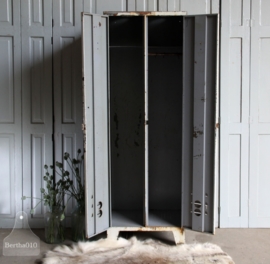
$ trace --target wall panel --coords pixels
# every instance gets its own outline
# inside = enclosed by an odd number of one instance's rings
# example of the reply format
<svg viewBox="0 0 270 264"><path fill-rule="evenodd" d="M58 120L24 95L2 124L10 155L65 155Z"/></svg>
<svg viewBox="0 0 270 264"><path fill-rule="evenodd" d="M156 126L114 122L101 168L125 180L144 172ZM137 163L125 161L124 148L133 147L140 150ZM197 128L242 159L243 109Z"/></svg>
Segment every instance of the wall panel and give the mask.
<svg viewBox="0 0 270 264"><path fill-rule="evenodd" d="M241 80L242 72L242 38L231 38L230 41L229 54L230 58L229 77L230 75L229 82L229 122L232 123L240 123L242 120L242 78Z"/></svg>
<svg viewBox="0 0 270 264"><path fill-rule="evenodd" d="M61 0L60 3L61 8L60 13L60 20L61 26L74 26L74 0Z"/></svg>
<svg viewBox="0 0 270 264"><path fill-rule="evenodd" d="M265 135L261 134L259 135L258 136L258 166L257 171L258 175L257 180L257 206L256 217L261 218L270 218L270 210L267 209L270 208L270 199L268 199L269 195L269 178L270 164L269 159L270 139L270 135Z"/></svg>
<svg viewBox="0 0 270 264"><path fill-rule="evenodd" d="M257 86L259 96L259 100L258 104L259 108L258 110L259 120L260 123L270 123L270 114L269 116L270 110L269 98L270 90L269 85L270 81L270 77L269 72L265 69L270 69L270 52L269 48L270 42L270 38L261 38L258 40L259 44L258 54L259 60L259 64L257 65L258 69L258 75L259 73L258 80L259 82Z"/></svg>
<svg viewBox="0 0 270 264"><path fill-rule="evenodd" d="M228 163L227 162L228 170L228 190L229 190L227 195L228 203L228 209L229 217L240 217L241 215L241 135L230 135L229 138Z"/></svg>
<svg viewBox="0 0 270 264"><path fill-rule="evenodd" d="M15 190L14 181L15 183L15 161L14 163L15 157L14 149L15 145L15 139L14 134L8 134L0 133L0 144L1 148L0 155L0 162L1 166L0 175L1 182L0 189L1 196L0 207L0 217L10 217L14 216L15 206L14 192Z"/></svg>
<svg viewBox="0 0 270 264"><path fill-rule="evenodd" d="M0 91L0 123L14 123L14 75L13 71L14 67L13 50L14 40L13 42L13 37L8 37L0 36L0 58L1 56L0 65L1 70L0 73L0 86L2 87Z"/></svg>
<svg viewBox="0 0 270 264"><path fill-rule="evenodd" d="M250 111L251 120L250 125L250 188L249 199L250 203L249 218L249 226L253 228L256 227L270 228L270 214L268 209L270 204L268 199L270 186L269 170L270 150L270 131L269 100L270 96L269 81L269 69L270 65L269 61L270 57L269 47L270 43L270 21L268 15L270 11L270 1L260 0L262 1L252 1L252 15L253 23L251 29L251 58L250 93L251 98Z"/></svg>
<svg viewBox="0 0 270 264"><path fill-rule="evenodd" d="M62 141L63 153L67 152L68 153L74 157L76 157L77 150L76 149L76 134L72 134L68 133L70 134L63 134L62 137ZM68 200L69 197L65 197L65 200L67 204L67 216L70 216L70 214L73 208L75 208L76 204L75 200L74 199ZM62 161L64 165L64 169L70 172L70 176L74 182L74 183L76 182L74 178L76 177L72 176L72 172L67 164L64 160L60 160L61 163Z"/></svg>
<svg viewBox="0 0 270 264"><path fill-rule="evenodd" d="M21 39L20 0L4 0L0 2L0 66L1 70L0 75L0 161L1 165L0 178L1 183L0 190L1 195L0 204L0 228L13 228L15 219L16 212L22 211L22 161L21 126L22 122L21 117Z"/></svg>
<svg viewBox="0 0 270 264"><path fill-rule="evenodd" d="M231 9L230 16L230 25L233 26L242 26L243 24L243 0L232 0L234 1L230 1L230 11Z"/></svg>
<svg viewBox="0 0 270 264"><path fill-rule="evenodd" d="M39 198L43 198L41 194L40 189L41 187L46 188L46 187L44 183L43 176L45 175L44 166L45 143L45 135L43 134L32 134L31 137L31 183L32 181L31 191L32 197ZM32 208L35 208L35 212L33 215L36 217L42 217L44 210L42 203L37 206L36 208L36 206L39 202L39 200L35 199L31 199L31 204Z"/></svg>
<svg viewBox="0 0 270 264"><path fill-rule="evenodd" d="M22 129L23 149L22 147L23 159L23 195L29 197L41 197L40 188L44 186L44 182L42 178L44 174L44 164L52 165L53 159L52 153L53 149L52 134L53 130L52 97L52 44L51 40L52 34L52 0L21 0L21 10L22 14L21 29L22 69L23 67L22 84L22 118L23 120ZM36 204L36 200L28 199L23 201L23 210L28 214L29 224L32 227L44 227L43 213L45 209L44 205L41 203L36 210L34 214L30 215L30 211Z"/></svg>
<svg viewBox="0 0 270 264"><path fill-rule="evenodd" d="M250 0L232 0L228 1L222 1L221 12L221 51L220 86L220 106L221 110L220 115L220 179L220 227L248 227L248 216L249 164L249 131L250 115L249 111L250 93L250 30L249 23L245 23L250 20Z"/></svg>
<svg viewBox="0 0 270 264"><path fill-rule="evenodd" d="M31 122L32 124L36 123L43 124L45 120L44 119L45 114L44 111L44 106L46 102L44 102L45 97L43 95L45 89L44 84L44 38L37 37L33 37L30 41L31 53L31 105Z"/></svg>
<svg viewBox="0 0 270 264"><path fill-rule="evenodd" d="M74 74L75 70L73 61L76 54L74 54L74 37L61 37L61 73L62 95L61 93L62 101L62 122L67 124L70 123L76 123L76 84L74 78Z"/></svg>
<svg viewBox="0 0 270 264"><path fill-rule="evenodd" d="M40 26L44 26L44 8L43 10L44 4L44 0L31 0L30 10L31 24L32 25Z"/></svg>
<svg viewBox="0 0 270 264"><path fill-rule="evenodd" d="M269 9L269 1L267 0L261 0L259 1L258 1L260 6L259 7L260 11L259 18L259 22L261 26L270 26L270 22Z"/></svg>
<svg viewBox="0 0 270 264"><path fill-rule="evenodd" d="M54 78L54 107L55 129L54 133L55 151L55 160L62 162L64 153L68 152L72 158L76 155L78 149L83 150L82 115L82 75L81 30L81 12L95 12L97 6L103 1L87 1L80 0L72 1L57 0L53 2L53 17L54 21L53 34L53 46L54 66L53 70ZM69 201L67 213L67 223L70 224L70 214L75 204Z"/></svg>
<svg viewBox="0 0 270 264"><path fill-rule="evenodd" d="M2 0L0 3L0 23L3 25L7 24L8 25L13 25L13 1L15 5L15 3L18 1L8 0Z"/></svg>

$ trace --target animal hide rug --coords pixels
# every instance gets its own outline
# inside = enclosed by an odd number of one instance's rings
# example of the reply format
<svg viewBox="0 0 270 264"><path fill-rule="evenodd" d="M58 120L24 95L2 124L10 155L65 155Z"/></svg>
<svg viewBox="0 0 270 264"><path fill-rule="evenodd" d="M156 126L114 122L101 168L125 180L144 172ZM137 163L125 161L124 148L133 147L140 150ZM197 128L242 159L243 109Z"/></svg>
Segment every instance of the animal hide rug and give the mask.
<svg viewBox="0 0 270 264"><path fill-rule="evenodd" d="M117 240L107 239L102 239L92 242L79 242L71 247L65 246L57 246L54 250L47 252L41 262L45 264L105 264L166 264L230 264L234 264L232 259L216 245L208 243L202 244L183 244L175 246L167 245L155 240L150 239L142 241L138 240L135 236L127 240L121 237Z"/></svg>

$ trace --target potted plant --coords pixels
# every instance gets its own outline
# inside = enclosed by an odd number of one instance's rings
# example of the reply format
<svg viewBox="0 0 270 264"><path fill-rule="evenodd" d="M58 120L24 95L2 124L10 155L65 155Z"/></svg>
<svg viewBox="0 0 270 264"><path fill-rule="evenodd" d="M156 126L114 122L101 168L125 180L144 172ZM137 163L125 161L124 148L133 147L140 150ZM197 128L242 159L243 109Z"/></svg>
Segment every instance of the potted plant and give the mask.
<svg viewBox="0 0 270 264"><path fill-rule="evenodd" d="M45 215L44 213L45 229L45 242L51 244L60 243L64 241L65 237L65 232L64 221L65 217L64 213L65 209L63 201L64 196L67 186L59 181L55 183L54 180L54 176L49 173L47 164L43 166L47 173L43 177L45 184L46 189L44 188L40 188L43 198L33 198L40 200L35 207L31 209L30 213L33 214L36 207L37 207L42 201L47 208ZM22 199L24 200L29 197L23 196ZM49 166L53 170L53 166Z"/></svg>
<svg viewBox="0 0 270 264"><path fill-rule="evenodd" d="M71 158L69 153L65 152L63 158L67 166L60 162L56 162L55 165L58 169L54 168L54 166L50 166L52 172L60 178L56 183L55 180L54 175L49 173L47 164L43 168L47 171L43 178L46 184L47 192L43 187L40 190L44 198L33 198L41 200L31 211L32 214L35 208L42 202L47 206L47 210L44 216L45 224L45 241L48 243L58 243L63 242L65 238L63 221L65 218L65 213L64 198L66 194L68 197L67 203L72 197L76 202L76 206L71 215L72 233L72 239L75 241L85 240L85 193L82 175L83 171L83 161L84 157L81 153L81 149L78 149L76 158ZM22 196L23 200L30 197Z"/></svg>
<svg viewBox="0 0 270 264"><path fill-rule="evenodd" d="M66 193L70 198L74 198L76 202L76 206L71 215L72 240L76 241L81 241L85 240L85 191L83 179L82 174L83 176L83 165L84 155L81 154L81 150L79 148L77 152L77 157L72 159L69 153L64 153L64 160L67 165L65 170L62 163L56 162L56 165L59 169L61 173L59 174L63 180L62 180L65 187Z"/></svg>

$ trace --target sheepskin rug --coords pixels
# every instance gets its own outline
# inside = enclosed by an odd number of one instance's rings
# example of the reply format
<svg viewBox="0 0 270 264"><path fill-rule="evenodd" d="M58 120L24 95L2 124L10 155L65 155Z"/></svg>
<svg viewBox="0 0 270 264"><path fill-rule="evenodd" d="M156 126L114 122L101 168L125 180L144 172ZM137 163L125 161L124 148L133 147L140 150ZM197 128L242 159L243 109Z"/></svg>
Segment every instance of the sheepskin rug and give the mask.
<svg viewBox="0 0 270 264"><path fill-rule="evenodd" d="M54 250L47 252L41 262L45 264L95 264L151 264L192 264L234 264L232 259L216 245L208 243L202 244L184 244L175 246L167 245L155 240L149 239L143 241L137 240L137 237L133 237L128 240L121 238L117 240L107 239L102 239L92 242L79 242L71 247L65 246L57 246Z"/></svg>

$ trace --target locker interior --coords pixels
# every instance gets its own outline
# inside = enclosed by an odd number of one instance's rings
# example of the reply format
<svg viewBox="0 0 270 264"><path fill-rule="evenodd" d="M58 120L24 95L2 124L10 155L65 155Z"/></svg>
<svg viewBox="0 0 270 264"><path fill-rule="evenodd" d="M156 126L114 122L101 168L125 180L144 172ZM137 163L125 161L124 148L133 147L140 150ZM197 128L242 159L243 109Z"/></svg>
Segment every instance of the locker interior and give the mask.
<svg viewBox="0 0 270 264"><path fill-rule="evenodd" d="M144 16L132 17L123 17L111 16L109 20L109 29L110 129L111 185L111 226L193 226L193 217L206 217L204 227L198 227L210 232L213 225L214 142L215 138L214 124L215 120L216 57L217 21L217 16L204 16L206 29L202 31L205 38L203 45L200 41L200 29L196 24L196 17L170 16L149 16L145 25ZM194 198L192 194L196 184L196 177L203 178L202 187L203 191L208 190L207 197L195 200L201 204L194 205ZM147 107L145 105L145 82L148 87ZM201 61L198 68L196 57L206 59ZM147 59L144 58L145 44L147 48ZM193 175L201 170L203 174ZM144 116L148 111L148 121ZM202 161L196 163L196 158ZM197 215L193 209L198 209Z"/></svg>

